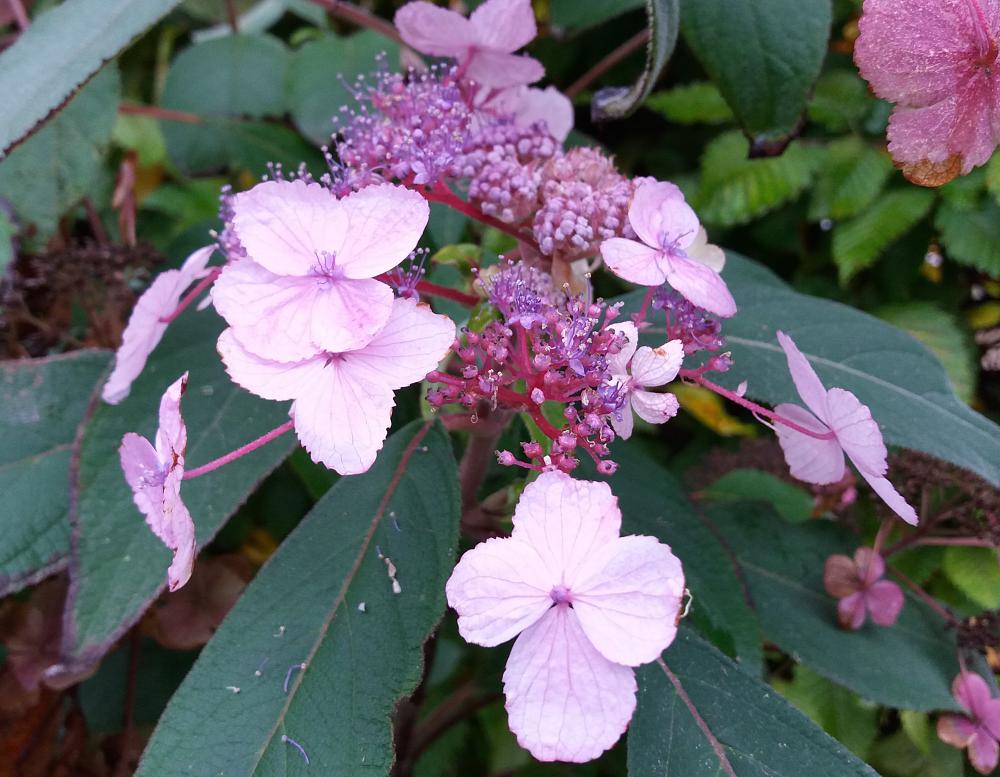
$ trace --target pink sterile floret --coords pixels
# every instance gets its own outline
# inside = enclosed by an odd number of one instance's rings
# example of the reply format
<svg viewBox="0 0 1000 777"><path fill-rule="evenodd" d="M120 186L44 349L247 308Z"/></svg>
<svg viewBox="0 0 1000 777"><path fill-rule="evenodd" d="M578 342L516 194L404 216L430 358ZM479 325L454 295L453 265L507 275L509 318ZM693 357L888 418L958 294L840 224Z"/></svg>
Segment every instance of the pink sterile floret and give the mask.
<svg viewBox="0 0 1000 777"><path fill-rule="evenodd" d="M190 577L197 550L194 523L179 494L184 472L184 455L187 442L187 432L180 410L180 401L186 387L188 376L186 372L162 396L159 411L159 426L155 439L155 447L145 438L131 432L124 435L119 451L121 464L125 478L132 490L135 504L143 514L151 530L174 554L167 573L169 587L172 592L184 585Z"/></svg>
<svg viewBox="0 0 1000 777"><path fill-rule="evenodd" d="M853 559L845 555L831 555L826 562L824 572L824 585L827 592L840 600L838 604L838 619L843 629L860 630L869 614L875 624L883 626L893 626L901 611L905 600L902 591L896 583L882 579L885 571L884 559L870 548L862 547L855 552Z"/></svg>
<svg viewBox="0 0 1000 777"><path fill-rule="evenodd" d="M833 433L829 440L812 437L781 423L775 424L775 430L793 476L803 481L819 485L826 485L840 481L845 473L845 453L874 491L905 521L914 525L918 522L917 514L885 477L887 470L887 452L881 432L868 407L862 404L853 393L841 388L826 389L810 364L789 336L779 330L777 337L786 355L788 366L797 391L808 409L792 404L779 404L775 409L780 416L818 434Z"/></svg>
<svg viewBox="0 0 1000 777"><path fill-rule="evenodd" d="M196 251L187 258L181 268L160 273L138 300L122 336L122 342L116 354L115 366L102 391L103 401L116 405L128 396L132 383L141 373L150 354L161 340L168 325L164 320L174 312L185 290L195 281L208 274L207 265L215 246L207 246Z"/></svg>
<svg viewBox="0 0 1000 777"><path fill-rule="evenodd" d="M547 471L525 488L513 516L513 535L488 540L464 554L445 587L449 603L457 612L460 633L467 641L492 648L516 636L503 678L510 727L521 744L540 760L582 762L594 759L618 740L634 713L636 685L633 667L655 660L674 639L685 585L681 565L668 546L649 536L620 536L621 512L608 484L575 480L561 472Z"/></svg>
<svg viewBox="0 0 1000 777"><path fill-rule="evenodd" d="M542 123L550 135L561 143L565 140L574 125L574 112L571 100L554 87L550 86L543 90L525 86L516 86L503 90L483 104L483 109L501 116L513 116L515 126L526 128Z"/></svg>
<svg viewBox="0 0 1000 777"><path fill-rule="evenodd" d="M607 364L614 382L626 396L618 415L613 415L611 421L614 431L624 440L631 436L633 428L633 412L645 421L654 424L664 423L678 413L679 405L674 394L650 392L646 388L663 386L675 379L683 361L684 353L683 343L679 340L669 341L654 349L646 346L638 347L638 329L632 321L610 325L610 329L623 335L627 341L620 352L608 356Z"/></svg>
<svg viewBox="0 0 1000 777"><path fill-rule="evenodd" d="M937 731L941 740L957 748L967 748L971 764L981 774L989 774L997 767L1000 753L998 742L1000 738L1000 698L993 698L989 686L979 674L963 672L953 680L952 690L954 698L968 714L944 714L938 720Z"/></svg>
<svg viewBox="0 0 1000 777"><path fill-rule="evenodd" d="M394 404L394 391L420 380L437 366L454 341L456 330L451 320L410 299L400 298L393 302L388 323L361 349L338 353L320 352L302 360L283 362L259 358L243 346L232 328L223 332L218 342L218 350L233 381L255 394L269 400L294 400L291 411L297 435L313 459L345 475L364 472L371 466L386 437Z"/></svg>
<svg viewBox="0 0 1000 777"><path fill-rule="evenodd" d="M261 358L287 362L309 359L318 353L354 350L365 346L388 321L394 302L391 286L374 279L398 265L415 248L430 215L427 203L418 193L387 184L368 187L339 200L322 185L298 180L267 181L235 196L233 227L248 257L231 263L223 271L213 289L213 303L232 328L232 334L244 349Z"/></svg>
<svg viewBox="0 0 1000 777"><path fill-rule="evenodd" d="M996 0L865 0L855 50L856 64L877 95L896 104L888 128L889 152L906 177L916 184L938 186L987 162L1000 141L1000 66L997 41L1000 36L1000 3Z"/></svg>
<svg viewBox="0 0 1000 777"><path fill-rule="evenodd" d="M629 223L639 239L611 238L601 243L601 253L605 263L612 272L628 281L647 286L658 286L666 282L696 306L722 317L733 316L736 311L736 304L719 273L724 257L720 249L709 244L696 214L685 201L682 193L674 184L663 182L642 184L636 191L628 212Z"/></svg>
<svg viewBox="0 0 1000 777"><path fill-rule="evenodd" d="M480 5L468 19L457 13L420 0L408 3L398 10L393 20L404 41L418 51L431 55L456 58L463 76L485 86L501 88L532 83L544 76L544 69L540 62L530 57L512 54L526 45L537 35L537 28L530 0L488 0Z"/></svg>

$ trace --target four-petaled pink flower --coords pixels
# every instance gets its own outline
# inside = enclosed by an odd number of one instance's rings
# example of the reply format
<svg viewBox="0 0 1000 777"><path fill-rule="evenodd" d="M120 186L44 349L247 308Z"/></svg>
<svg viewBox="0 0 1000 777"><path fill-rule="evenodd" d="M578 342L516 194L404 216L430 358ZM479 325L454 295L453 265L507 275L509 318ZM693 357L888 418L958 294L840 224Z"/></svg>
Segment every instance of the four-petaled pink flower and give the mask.
<svg viewBox="0 0 1000 777"><path fill-rule="evenodd" d="M375 277L397 266L416 246L428 220L429 208L421 194L388 184L370 186L339 200L321 184L297 180L264 182L234 197L234 230L249 257L226 266L211 293L216 308L233 329L233 335L246 350L262 358L285 362L308 359L321 352L341 352L365 347L388 321L393 305L393 290Z"/></svg>
<svg viewBox="0 0 1000 777"><path fill-rule="evenodd" d="M484 103L483 108L496 114L513 116L515 126L528 128L543 121L549 134L561 143L565 140L573 128L575 119L572 101L552 85L542 90L525 86L515 86L501 91Z"/></svg>
<svg viewBox="0 0 1000 777"><path fill-rule="evenodd" d="M159 426L155 438L155 447L146 439L132 432L124 435L119 451L120 459L125 478L132 490L135 504L143 514L151 530L174 554L167 573L169 589L174 592L189 580L197 550L194 523L180 495L180 488L184 473L184 455L187 442L187 432L180 410L180 404L187 382L187 372L168 388L161 399L159 411Z"/></svg>
<svg viewBox="0 0 1000 777"><path fill-rule="evenodd" d="M294 400L291 411L297 436L313 459L345 475L364 472L371 466L386 437L394 404L394 391L418 381L435 368L454 342L456 330L451 320L410 299L398 298L392 304L389 320L370 342L359 349L337 353L322 351L301 360L278 361L261 358L242 345L234 329L225 329L218 342L218 349L232 380L253 393L270 400Z"/></svg>
<svg viewBox="0 0 1000 777"><path fill-rule="evenodd" d="M467 19L458 13L419 0L405 4L395 15L394 22L403 40L413 48L425 54L457 59L462 75L484 86L502 88L533 83L544 75L543 65L532 57L513 54L537 36L537 27L530 0L486 0Z"/></svg>
<svg viewBox="0 0 1000 777"><path fill-rule="evenodd" d="M856 550L853 559L845 555L831 555L826 562L824 572L824 587L829 594L838 599L838 619L843 629L860 630L869 614L873 622L881 626L890 626L895 623L903 607L904 597L901 589L895 582L881 579L885 572L884 560L872 548L862 547Z"/></svg>
<svg viewBox="0 0 1000 777"><path fill-rule="evenodd" d="M942 714L937 723L938 736L945 742L960 749L967 748L971 764L981 774L989 774L997 767L998 761L1000 733L1000 698L993 698L989 686L979 674L963 672L953 680L952 693L967 714Z"/></svg>
<svg viewBox="0 0 1000 777"><path fill-rule="evenodd" d="M164 320L174 312L185 290L195 281L208 274L207 265L215 246L207 246L192 253L179 269L169 270L160 273L136 303L122 337L122 341L116 354L115 366L103 388L102 399L110 404L117 404L128 396L132 384L142 371L150 354L161 340L168 325Z"/></svg>
<svg viewBox="0 0 1000 777"><path fill-rule="evenodd" d="M669 341L654 349L647 346L638 347L638 329L632 321L612 325L608 328L625 336L626 342L621 351L608 357L608 366L614 382L625 395L620 417L612 416L611 424L620 438L627 439L631 436L633 428L633 411L642 419L653 424L662 424L677 414L680 405L673 394L650 392L646 388L663 386L674 380L682 364L684 355L683 344L680 340Z"/></svg>
<svg viewBox="0 0 1000 777"><path fill-rule="evenodd" d="M464 554L446 585L448 603L457 611L460 634L469 642L492 648L516 636L503 678L510 727L520 743L539 760L583 762L595 758L618 740L634 713L636 684L632 667L655 660L674 639L685 585L681 564L668 547L649 536L620 536L621 513L608 484L575 480L560 472L546 471L525 488L513 516L514 528L510 538L490 539Z"/></svg>
<svg viewBox="0 0 1000 777"><path fill-rule="evenodd" d="M877 95L896 104L888 126L889 152L908 179L923 186L938 186L987 162L1000 141L1000 63L998 59L998 39L1000 35L1000 2L986 0L865 0L854 58L862 74Z"/></svg>
<svg viewBox="0 0 1000 777"><path fill-rule="evenodd" d="M645 286L658 286L666 282L693 304L721 317L729 317L736 313L736 304L719 273L725 256L720 249L709 244L696 214L686 202L679 188L670 183L656 182L643 185L636 191L628 213L629 222L639 239L611 238L601 243L601 253L605 263L611 271L625 280Z"/></svg>
<svg viewBox="0 0 1000 777"><path fill-rule="evenodd" d="M777 413L802 427L820 434L830 434L828 440L810 436L781 423L776 423L774 427L792 475L800 480L819 485L831 484L841 480L845 472L845 453L874 491L906 522L914 525L919 521L916 512L885 477L887 469L887 452L881 432L868 407L862 404L853 393L841 388L826 389L808 361L789 336L779 330L777 337L786 355L788 366L797 391L808 409L792 404L780 404L775 409Z"/></svg>

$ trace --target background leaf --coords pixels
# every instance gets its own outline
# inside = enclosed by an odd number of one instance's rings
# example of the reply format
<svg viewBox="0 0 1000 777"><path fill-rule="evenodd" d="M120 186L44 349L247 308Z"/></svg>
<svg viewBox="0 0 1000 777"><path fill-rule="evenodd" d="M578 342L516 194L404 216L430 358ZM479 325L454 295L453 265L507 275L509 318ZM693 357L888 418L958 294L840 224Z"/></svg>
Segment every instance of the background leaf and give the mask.
<svg viewBox="0 0 1000 777"><path fill-rule="evenodd" d="M552 24L559 27L576 28L590 27L604 22L629 11L638 9L643 7L645 0L550 0L550 12Z"/></svg>
<svg viewBox="0 0 1000 777"><path fill-rule="evenodd" d="M804 488L796 486L769 473L760 470L744 468L730 470L704 490L704 495L716 500L753 501L765 502L772 506L779 515L787 521L798 523L807 520L811 517L813 508L813 498Z"/></svg>
<svg viewBox="0 0 1000 777"><path fill-rule="evenodd" d="M948 258L960 263L980 270L994 277L1000 276L1000 205L993 203L974 209L964 209L946 201L937 212L934 225L941 231L941 240Z"/></svg>
<svg viewBox="0 0 1000 777"><path fill-rule="evenodd" d="M873 148L854 136L831 142L827 148L826 156L819 170L810 203L809 218L815 221L826 219L839 220L854 216L869 206L881 192L893 171L892 159L883 151Z"/></svg>
<svg viewBox="0 0 1000 777"><path fill-rule="evenodd" d="M644 107L661 115L670 121L682 124L721 124L732 120L734 115L715 85L709 82L694 82L653 94L646 100Z"/></svg>

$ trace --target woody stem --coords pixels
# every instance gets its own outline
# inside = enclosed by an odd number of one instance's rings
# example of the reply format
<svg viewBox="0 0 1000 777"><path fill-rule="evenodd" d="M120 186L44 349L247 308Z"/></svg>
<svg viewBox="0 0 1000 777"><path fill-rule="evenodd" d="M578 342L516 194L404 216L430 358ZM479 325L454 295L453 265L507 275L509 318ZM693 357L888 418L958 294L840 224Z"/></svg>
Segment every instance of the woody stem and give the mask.
<svg viewBox="0 0 1000 777"><path fill-rule="evenodd" d="M185 480L195 478L213 471L250 453L293 429L294 422L290 420L258 438L233 451L203 465L185 472L183 478Z"/></svg>
<svg viewBox="0 0 1000 777"><path fill-rule="evenodd" d="M437 202L445 205L460 213L507 234L521 242L529 244L537 250L538 246L534 238L513 226L482 212L474 206L458 197L445 186L438 184L432 188L416 187L412 186L430 202Z"/></svg>

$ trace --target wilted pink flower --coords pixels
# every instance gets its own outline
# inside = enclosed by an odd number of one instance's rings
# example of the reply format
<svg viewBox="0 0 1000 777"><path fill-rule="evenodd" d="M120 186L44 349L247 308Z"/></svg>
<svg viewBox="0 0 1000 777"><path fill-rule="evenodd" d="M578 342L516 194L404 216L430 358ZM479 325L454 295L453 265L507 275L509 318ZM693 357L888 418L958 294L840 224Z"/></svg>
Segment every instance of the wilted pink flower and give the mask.
<svg viewBox="0 0 1000 777"><path fill-rule="evenodd" d="M174 312L185 290L195 281L207 275L206 267L215 247L207 246L192 253L179 269L165 271L159 274L136 303L122 337L122 342L117 351L115 366L103 388L102 397L105 402L116 405L127 397L132 383L141 373L150 354L163 337L168 325L164 320Z"/></svg>
<svg viewBox="0 0 1000 777"><path fill-rule="evenodd" d="M639 239L612 238L601 243L601 253L608 268L623 279L646 286L658 286L666 282L691 302L709 312L726 318L736 313L736 304L716 267L720 269L724 256L718 247L709 245L696 214L685 201L682 192L673 184L664 182L646 183L637 189L628 212L629 223Z"/></svg>
<svg viewBox="0 0 1000 777"><path fill-rule="evenodd" d="M971 764L981 774L990 774L998 764L1000 732L1000 698L993 698L989 686L979 674L963 672L953 680L952 691L955 698L968 714L945 713L938 719L937 730L940 739L957 748L967 748Z"/></svg>
<svg viewBox="0 0 1000 777"><path fill-rule="evenodd" d="M890 154L908 179L923 186L938 186L987 162L1000 141L1000 68L997 39L1000 34L1000 5L994 0L865 0L855 50L855 62L877 95L897 104L890 119L888 133Z"/></svg>
<svg viewBox="0 0 1000 777"><path fill-rule="evenodd" d="M190 577L197 550L194 523L180 496L180 488L184 473L184 457L187 441L186 427L180 412L180 401L186 387L188 374L184 373L162 396L159 411L159 426L155 439L155 447L146 439L135 433L126 433L118 450L125 478L133 492L133 499L152 531L174 554L167 574L170 591L175 591L186 583Z"/></svg>
<svg viewBox="0 0 1000 777"><path fill-rule="evenodd" d="M845 453L874 491L906 522L915 525L918 521L918 515L885 477L887 470L887 452L879 426L872 417L870 409L861 403L853 393L841 388L825 389L815 371L790 337L779 331L777 337L786 355L789 369L797 390L809 410L793 404L780 404L775 409L778 414L803 427L820 434L833 433L829 440L812 437L778 422L774 427L793 477L821 486L840 481L845 473Z"/></svg>
<svg viewBox="0 0 1000 777"><path fill-rule="evenodd" d="M394 404L393 391L420 380L438 365L454 341L455 327L448 317L432 313L429 308L410 299L394 300L388 322L363 348L339 353L321 352L303 360L282 362L260 358L245 348L231 328L223 332L217 345L231 379L253 393L270 400L294 400L291 411L297 435L313 459L345 475L364 472L371 466L386 437Z"/></svg>
<svg viewBox="0 0 1000 777"><path fill-rule="evenodd" d="M484 104L483 108L499 115L512 116L517 127L528 127L543 122L549 134L560 142L564 142L574 125L574 113L572 101L552 85L542 90L521 85L503 90Z"/></svg>
<svg viewBox="0 0 1000 777"><path fill-rule="evenodd" d="M284 362L306 360L321 352L337 352L358 349L370 342L388 320L393 306L392 288L374 277L393 269L415 248L430 215L427 203L418 193L388 184L371 186L339 200L323 185L296 180L270 180L235 196L233 227L248 257L227 265L213 288L213 302L243 348L261 358Z"/></svg>
<svg viewBox="0 0 1000 777"><path fill-rule="evenodd" d="M845 555L832 555L826 561L823 580L826 591L832 596L839 599L838 608L838 619L843 629L860 630L869 614L873 622L881 626L892 626L897 619L905 602L901 588L896 583L882 579L885 572L884 560L872 548L862 547L856 550L853 559Z"/></svg>
<svg viewBox="0 0 1000 777"><path fill-rule="evenodd" d="M528 44L538 33L530 0L486 0L467 19L458 13L419 0L405 5L397 11L394 21L404 41L416 50L430 55L456 58L463 76L485 86L501 88L532 83L544 76L544 69L540 62L528 56L520 56L512 53Z"/></svg>
<svg viewBox="0 0 1000 777"><path fill-rule="evenodd" d="M582 762L594 759L618 740L634 713L636 684L632 667L655 660L674 639L685 585L681 564L667 546L648 536L619 536L622 516L608 484L575 480L560 472L546 471L525 488L514 514L512 537L488 540L464 554L445 587L449 603L457 612L460 633L467 641L492 648L516 636L503 678L509 724L519 743L540 760Z"/></svg>
<svg viewBox="0 0 1000 777"><path fill-rule="evenodd" d="M621 351L607 357L607 363L613 381L625 395L620 418L613 414L611 421L614 431L624 440L631 436L633 428L633 411L642 419L653 424L663 424L678 413L679 405L674 394L650 392L646 388L663 386L675 379L683 361L684 353L683 343L679 340L672 340L655 349L646 346L638 347L638 331L636 325L630 321L612 325L608 328L625 336L626 342Z"/></svg>

